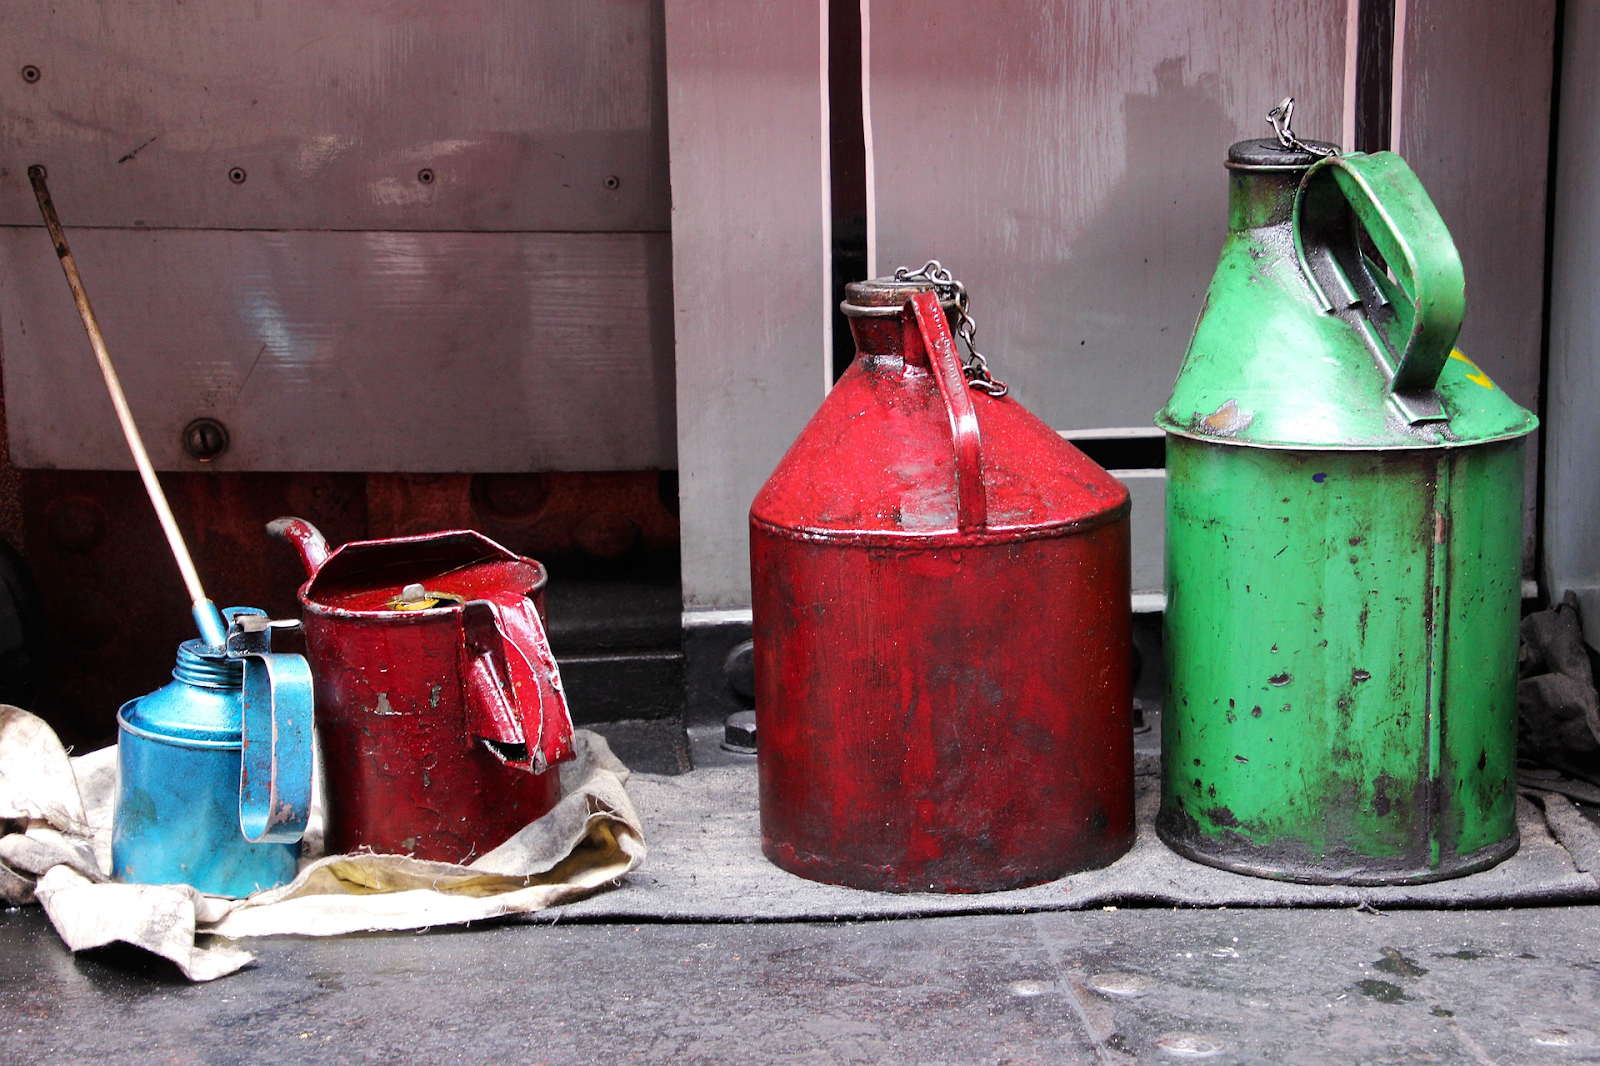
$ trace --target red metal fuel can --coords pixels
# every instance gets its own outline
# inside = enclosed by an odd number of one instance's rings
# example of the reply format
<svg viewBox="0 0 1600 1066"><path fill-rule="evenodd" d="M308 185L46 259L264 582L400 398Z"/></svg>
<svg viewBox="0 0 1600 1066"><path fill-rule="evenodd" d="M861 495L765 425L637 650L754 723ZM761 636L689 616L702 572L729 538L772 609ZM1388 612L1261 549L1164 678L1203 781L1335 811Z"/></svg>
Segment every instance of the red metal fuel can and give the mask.
<svg viewBox="0 0 1600 1066"><path fill-rule="evenodd" d="M572 725L544 626L545 569L471 530L345 544L331 554L321 534L303 519L281 518L268 529L298 548L311 578L299 590L327 782L329 852L365 849L463 864L492 849L553 807L561 797L557 763L572 756Z"/></svg>
<svg viewBox="0 0 1600 1066"><path fill-rule="evenodd" d="M815 880L883 891L980 892L1035 884L1114 861L1134 841L1128 496L1125 488L987 379L980 365L963 371L942 306L965 322L964 291L927 280L881 279L849 285L844 306L859 353L755 499L750 517L762 849L775 865Z"/></svg>

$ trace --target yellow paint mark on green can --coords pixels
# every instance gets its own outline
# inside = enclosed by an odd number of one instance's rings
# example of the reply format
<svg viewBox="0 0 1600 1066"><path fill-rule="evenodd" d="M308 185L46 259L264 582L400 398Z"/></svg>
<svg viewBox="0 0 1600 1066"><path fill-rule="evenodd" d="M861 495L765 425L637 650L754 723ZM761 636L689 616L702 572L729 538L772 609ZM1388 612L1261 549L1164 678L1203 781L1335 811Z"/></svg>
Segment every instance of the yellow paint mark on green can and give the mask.
<svg viewBox="0 0 1600 1066"><path fill-rule="evenodd" d="M1473 381L1485 388L1491 389L1495 387L1491 379L1468 357L1458 350L1452 350L1450 358L1461 361L1471 368L1472 372L1466 375L1467 380Z"/></svg>

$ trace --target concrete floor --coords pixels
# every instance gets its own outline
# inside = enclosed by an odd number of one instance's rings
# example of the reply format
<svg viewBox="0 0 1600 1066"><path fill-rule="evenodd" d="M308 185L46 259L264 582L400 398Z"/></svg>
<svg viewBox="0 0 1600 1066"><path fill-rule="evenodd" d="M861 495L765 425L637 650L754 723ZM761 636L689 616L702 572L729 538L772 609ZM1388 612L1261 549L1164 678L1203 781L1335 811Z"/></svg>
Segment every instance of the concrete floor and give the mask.
<svg viewBox="0 0 1600 1066"><path fill-rule="evenodd" d="M0 912L0 1063L671 1063L1129 1063L1203 1059L1216 1063L1600 1063L1600 907L1510 911L1434 912L1118 910L843 924L595 925L548 923L323 940L281 938L252 942L260 961L247 971L200 987L132 952L71 957L37 908Z"/></svg>
<svg viewBox="0 0 1600 1066"><path fill-rule="evenodd" d="M1504 1066L1600 1062L1600 907L1467 911L1121 910L846 923L698 924L573 924L554 912L538 923L319 940L278 938L249 942L256 965L207 985L189 985L169 964L129 950L70 955L37 907L0 911L0 1064L493 1063L497 1064L710 1063L1103 1064L1183 1062L1289 1064L1457 1063ZM662 723L615 723L598 727L633 767L661 774L743 758L720 751L718 729L665 730ZM1141 752L1156 750L1154 728L1136 737Z"/></svg>

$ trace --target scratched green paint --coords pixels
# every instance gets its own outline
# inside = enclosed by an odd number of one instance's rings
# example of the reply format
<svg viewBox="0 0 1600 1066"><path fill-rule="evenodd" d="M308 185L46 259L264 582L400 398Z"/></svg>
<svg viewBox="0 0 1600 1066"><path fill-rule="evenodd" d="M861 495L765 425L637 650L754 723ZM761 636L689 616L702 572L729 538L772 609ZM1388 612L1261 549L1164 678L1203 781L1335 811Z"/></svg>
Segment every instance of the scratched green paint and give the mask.
<svg viewBox="0 0 1600 1066"><path fill-rule="evenodd" d="M1424 191L1397 156L1381 153L1332 161L1307 171L1232 172L1231 232L1172 398L1156 421L1168 431L1167 646L1169 691L1163 718L1162 838L1196 859L1267 876L1364 883L1433 879L1491 864L1515 848L1515 688L1521 552L1522 438L1537 422L1453 346L1462 313L1460 262ZM1306 187L1319 175L1362 204L1356 213L1369 228L1393 227L1378 241L1400 280L1379 282L1398 310L1325 300L1311 273L1298 215ZM1391 393L1402 374L1430 385L1444 417L1414 423Z"/></svg>
<svg viewBox="0 0 1600 1066"><path fill-rule="evenodd" d="M1520 548L1521 448L1514 443L1472 451L1326 452L1225 448L1169 436L1168 599L1166 616L1170 695L1163 717L1164 831L1285 852L1290 861L1320 864L1328 872L1367 870L1412 877L1514 837L1515 668ZM1440 773L1430 779L1430 582L1434 553L1443 548L1446 578ZM1450 464L1450 499L1434 498L1440 461ZM1435 544L1435 506L1449 516L1445 543Z"/></svg>

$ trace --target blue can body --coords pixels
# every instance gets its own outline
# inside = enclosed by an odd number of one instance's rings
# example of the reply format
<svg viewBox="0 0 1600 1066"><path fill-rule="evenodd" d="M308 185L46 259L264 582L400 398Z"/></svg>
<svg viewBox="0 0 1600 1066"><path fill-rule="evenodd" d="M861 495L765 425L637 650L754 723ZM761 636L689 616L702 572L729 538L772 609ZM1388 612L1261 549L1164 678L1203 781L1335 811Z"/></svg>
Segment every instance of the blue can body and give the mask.
<svg viewBox="0 0 1600 1066"><path fill-rule="evenodd" d="M241 779L243 700L243 664L193 640L181 645L171 684L128 703L119 710L119 787L113 831L113 876L120 881L148 884L188 884L205 893L239 897L292 880L298 868L299 842L251 843L241 831Z"/></svg>

